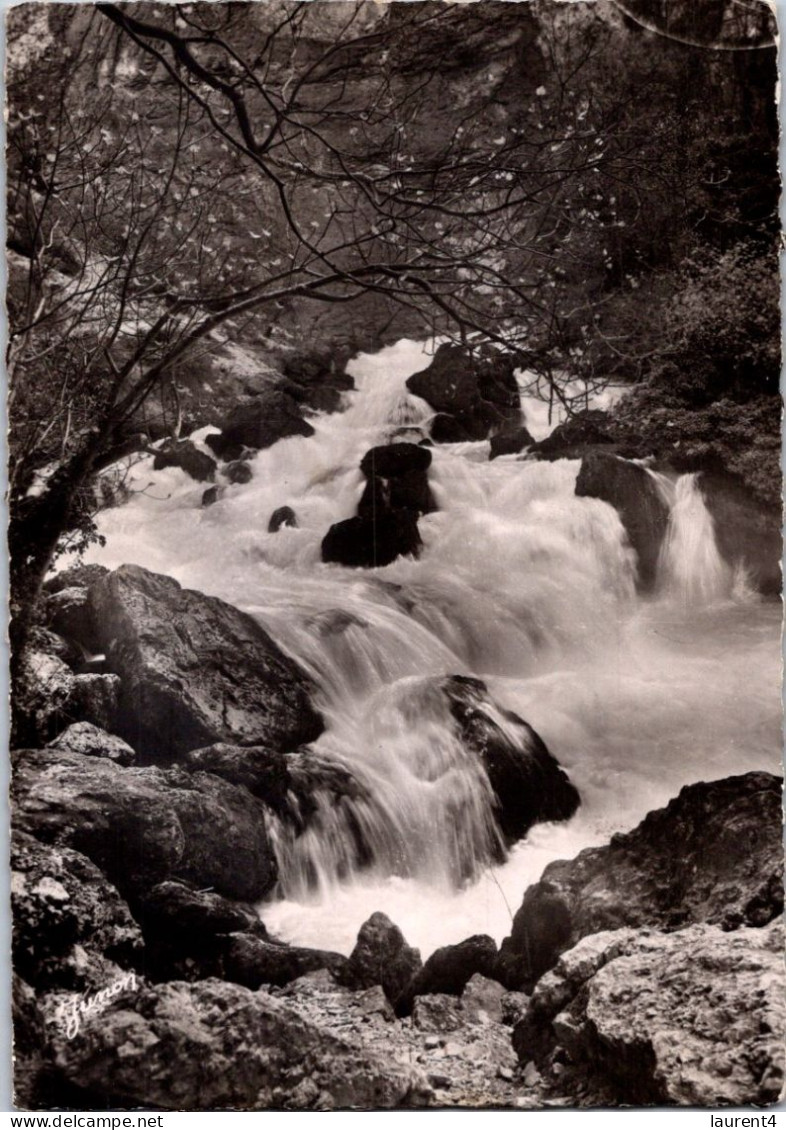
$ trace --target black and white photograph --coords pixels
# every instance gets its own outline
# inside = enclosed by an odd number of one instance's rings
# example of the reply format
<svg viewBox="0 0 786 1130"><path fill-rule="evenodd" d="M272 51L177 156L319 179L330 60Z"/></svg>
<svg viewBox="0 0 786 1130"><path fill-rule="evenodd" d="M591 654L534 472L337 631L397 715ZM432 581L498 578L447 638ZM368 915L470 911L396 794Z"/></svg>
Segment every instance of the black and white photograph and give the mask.
<svg viewBox="0 0 786 1130"><path fill-rule="evenodd" d="M773 1111L784 1091L786 1012L783 924L781 637L781 354L777 19L766 0L279 0L107 3L30 1L5 8L6 344L13 1072L14 1110L51 1112L577 1111L665 1108Z"/></svg>

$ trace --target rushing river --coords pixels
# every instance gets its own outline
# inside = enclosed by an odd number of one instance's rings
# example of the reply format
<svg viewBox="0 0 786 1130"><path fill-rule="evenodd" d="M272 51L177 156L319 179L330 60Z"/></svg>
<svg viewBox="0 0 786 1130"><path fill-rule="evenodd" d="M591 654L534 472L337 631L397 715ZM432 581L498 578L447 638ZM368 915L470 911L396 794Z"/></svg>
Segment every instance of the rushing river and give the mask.
<svg viewBox="0 0 786 1130"><path fill-rule="evenodd" d="M87 556L110 567L133 562L233 603L256 617L313 676L327 729L314 748L326 760L349 768L374 800L349 812L375 847L375 866L348 873L346 812L324 808L312 830L297 838L273 825L282 876L280 897L260 910L270 928L290 941L349 952L362 922L375 910L384 910L424 952L479 932L503 938L524 890L552 859L568 857L633 825L691 782L781 765L779 606L759 599L719 560L710 518L692 476L658 482L673 509L655 596L642 600L635 592L635 560L615 510L602 502L573 495L579 462L531 463L507 456L489 463L487 442L434 447L429 479L439 510L420 520L422 556L368 572L320 563L320 542L331 524L354 514L363 486L359 460L375 444L427 435L430 408L405 392L405 377L429 363L420 344L401 342L373 356L360 356L349 366L358 386L343 412L313 419L316 435L283 440L254 457L252 482L228 487L218 503L201 509L202 487L176 468L155 473L148 458L131 472L132 500L99 518L107 543ZM582 807L566 824L536 826L500 866L488 865L495 834L493 803L484 775L457 742L434 676L469 673L485 679L495 700L531 723L569 774L582 795ZM299 527L267 533L271 512L286 504L296 511Z"/></svg>

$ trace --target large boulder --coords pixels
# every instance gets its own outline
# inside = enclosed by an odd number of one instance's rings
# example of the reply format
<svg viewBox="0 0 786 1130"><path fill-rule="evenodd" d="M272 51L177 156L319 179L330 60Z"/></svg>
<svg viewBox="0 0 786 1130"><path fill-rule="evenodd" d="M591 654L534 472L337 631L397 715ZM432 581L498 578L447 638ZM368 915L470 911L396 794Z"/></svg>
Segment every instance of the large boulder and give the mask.
<svg viewBox="0 0 786 1130"><path fill-rule="evenodd" d="M479 440L520 421L520 399L513 357L488 347L473 352L462 346L447 343L440 346L428 368L409 377L406 383L409 391L425 400L442 417L454 421L456 438ZM437 436L432 429L432 438L445 443L445 425Z"/></svg>
<svg viewBox="0 0 786 1130"><path fill-rule="evenodd" d="M617 510L631 545L637 554L639 587L643 591L651 591L656 581L658 560L669 519L669 508L661 495L655 480L645 468L629 461L601 451L591 451L582 461L575 488L576 496L596 498L606 502Z"/></svg>
<svg viewBox="0 0 786 1130"><path fill-rule="evenodd" d="M365 489L358 505L358 514L362 517L372 519L391 511L406 511L415 519L421 515L434 511L436 506L428 484L427 472L432 460L431 451L411 443L395 443L376 447L368 451L361 461L360 468L367 481Z"/></svg>
<svg viewBox="0 0 786 1130"><path fill-rule="evenodd" d="M344 797L355 800L366 795L363 785L343 766L330 760L308 747L285 754L260 746L244 747L218 743L212 746L189 752L186 756L186 768L207 772L246 788L298 834L305 830L322 801L329 799L332 806L340 805ZM363 847L359 844L359 853L363 855Z"/></svg>
<svg viewBox="0 0 786 1130"><path fill-rule="evenodd" d="M373 568L387 565L401 556L417 556L422 545L416 519L407 510L385 511L376 517L357 516L332 525L321 543L321 555L324 562L335 563L351 567Z"/></svg>
<svg viewBox="0 0 786 1130"><path fill-rule="evenodd" d="M310 685L303 671L281 651L256 620L220 600L181 587L176 581L135 566L122 566L90 588L90 604L109 666L122 677L118 732L145 758L164 764L195 748L221 741L247 745L259 743L283 750L316 738L323 724L309 702Z"/></svg>
<svg viewBox="0 0 786 1130"><path fill-rule="evenodd" d="M235 899L258 900L272 888L276 878L276 862L266 830L264 806L246 790L207 773L189 773L180 769L122 768L109 761L58 750L20 751L11 785L17 827L56 847L69 847L89 857L124 894L137 894L168 878L181 878Z"/></svg>
<svg viewBox="0 0 786 1130"><path fill-rule="evenodd" d="M497 957L497 948L492 938L485 935L476 935L457 944L441 947L430 956L423 967L415 975L397 1001L397 1012L401 1015L408 1015L411 1011L416 997L432 994L446 994L460 997L471 978L477 974L490 978L494 976Z"/></svg>
<svg viewBox="0 0 786 1130"><path fill-rule="evenodd" d="M463 745L473 751L485 768L497 801L496 817L506 842L511 844L522 838L535 823L570 819L580 804L579 794L537 733L523 720L491 699L483 681L462 676L448 676L440 686L448 702Z"/></svg>
<svg viewBox="0 0 786 1130"><path fill-rule="evenodd" d="M531 447L535 441L525 425L512 430L507 430L491 437L489 459L493 460L501 456L511 454L517 454L526 448Z"/></svg>
<svg viewBox="0 0 786 1130"><path fill-rule="evenodd" d="M198 449L191 440L167 439L156 452L153 463L154 471L173 467L179 468L198 482L214 481L216 467L216 462L209 456Z"/></svg>
<svg viewBox="0 0 786 1130"><path fill-rule="evenodd" d="M327 970L334 974L340 974L348 962L346 958L338 953L276 943L252 933L240 932L228 936L222 943L219 968L221 976L225 979L255 990L264 985L283 986L309 973L319 970Z"/></svg>
<svg viewBox="0 0 786 1130"><path fill-rule="evenodd" d="M531 454L542 460L551 461L566 459L580 458L595 447L611 446L616 451L616 436L612 421L607 412L597 409L589 409L574 414L554 428L552 432L542 440L533 444Z"/></svg>
<svg viewBox="0 0 786 1130"><path fill-rule="evenodd" d="M701 472L698 482L708 510L714 521L715 537L719 552L732 567L741 566L757 590L767 595L779 596L782 588L782 573L781 566L783 551L781 527L782 513L758 501L739 479L724 471L718 469Z"/></svg>
<svg viewBox="0 0 786 1130"><path fill-rule="evenodd" d="M176 982L152 986L139 982L135 995L110 1002L96 1014L85 1018L73 1040L53 1028L52 1055L58 1083L71 1100L71 1108L78 1097L80 1109L224 1110L321 1109L346 1108L375 1109L405 1106L415 1095L429 1090L420 1071L392 1063L388 1054L370 1057L368 1048L344 1039L309 1019L294 1006L267 995L214 979L191 984ZM50 1015L60 1003L54 994L43 1003Z"/></svg>
<svg viewBox="0 0 786 1130"><path fill-rule="evenodd" d="M139 966L143 945L141 931L117 890L87 857L69 848L46 844L23 832L14 832L11 843L11 891L13 964L16 971L38 991L56 986L81 991L102 989L117 965L126 968Z"/></svg>
<svg viewBox="0 0 786 1130"><path fill-rule="evenodd" d="M559 1048L572 1067L559 1078L566 1091L579 1081L591 1105L679 1105L705 1107L764 1105L779 1101L784 1082L786 1007L782 925L774 922L764 929L743 928L730 934L715 926L695 925L673 933L626 930L600 933L586 938L561 957L556 967L539 981L525 1014L514 1029L513 1043L521 1062L543 1062Z"/></svg>
<svg viewBox="0 0 786 1130"><path fill-rule="evenodd" d="M355 946L339 980L353 990L370 988L380 984L391 1004L395 1005L422 966L420 951L408 945L400 929L384 913L376 912L361 926Z"/></svg>
<svg viewBox="0 0 786 1130"><path fill-rule="evenodd" d="M781 781L768 773L754 772L742 776L688 786L665 808L651 813L630 833L614 836L608 845L583 851L573 860L550 863L539 882L528 888L514 920L511 935L503 942L497 974L512 988L529 987L556 962L560 954L586 935L618 928L652 926L668 930L703 921L730 930L742 926L762 926L783 913L783 851L781 843Z"/></svg>
<svg viewBox="0 0 786 1130"><path fill-rule="evenodd" d="M285 392L275 389L269 389L254 399L238 405L223 422L220 433L207 435L205 442L220 459L233 461L240 458L245 448L260 449L270 447L280 439L292 436L310 436L314 434L314 428L304 420L294 399Z"/></svg>

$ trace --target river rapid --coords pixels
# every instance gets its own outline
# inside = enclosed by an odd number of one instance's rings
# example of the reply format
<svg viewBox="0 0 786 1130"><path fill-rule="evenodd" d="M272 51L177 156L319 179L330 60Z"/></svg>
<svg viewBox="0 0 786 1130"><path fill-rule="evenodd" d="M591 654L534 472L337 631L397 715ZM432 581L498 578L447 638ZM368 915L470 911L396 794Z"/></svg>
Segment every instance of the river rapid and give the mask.
<svg viewBox="0 0 786 1130"><path fill-rule="evenodd" d="M635 592L635 560L615 510L601 501L574 496L578 461L530 462L509 456L488 462L488 442L435 446L428 479L439 510L418 521L424 547L419 559L402 559L374 571L322 564L319 545L330 525L354 514L364 483L358 464L369 447L397 438L416 441L428 432L429 406L406 392L405 377L430 363L422 345L403 341L374 355L360 355L348 366L357 383L342 412L314 418L315 436L284 439L252 459L253 481L228 487L217 504L201 508L202 486L178 469L152 471L152 457L137 464L129 474L130 501L99 516L105 547L92 547L85 559L107 565L138 564L248 611L312 675L327 730L313 747L324 760L349 768L371 798L346 812L324 806L311 830L299 837L272 822L281 875L277 897L259 909L269 929L292 942L349 953L361 924L376 910L384 910L425 956L438 946L484 932L501 941L527 885L554 859L565 858L631 827L689 783L760 769L781 772L779 604L761 600L718 558L712 523L692 475L658 482L673 509L655 595L644 599ZM492 797L484 774L458 743L435 677L448 673L482 677L495 700L533 725L579 789L583 803L569 823L536 826L500 866L491 864L496 833ZM360 824L374 851L368 867L350 866L348 818ZM295 510L299 526L267 533L271 512L286 504ZM541 406L523 404L528 418L545 430Z"/></svg>

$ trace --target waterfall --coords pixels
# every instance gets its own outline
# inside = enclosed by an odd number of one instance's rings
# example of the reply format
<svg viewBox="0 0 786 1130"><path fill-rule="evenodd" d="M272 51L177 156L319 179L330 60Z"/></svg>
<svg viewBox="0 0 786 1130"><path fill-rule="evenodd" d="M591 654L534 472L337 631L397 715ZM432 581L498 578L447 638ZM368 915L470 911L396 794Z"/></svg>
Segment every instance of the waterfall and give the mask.
<svg viewBox="0 0 786 1130"><path fill-rule="evenodd" d="M734 571L721 557L716 543L714 521L707 508L699 484L699 475L693 473L680 476L673 487L668 527L659 559L659 577L662 589L675 599L687 605L706 605L731 595L735 581Z"/></svg>
<svg viewBox="0 0 786 1130"><path fill-rule="evenodd" d="M326 731L306 752L327 783L315 789L307 823L270 818L281 876L277 900L262 908L266 923L289 940L349 952L361 923L375 910L385 910L424 951L481 931L503 937L525 886L554 858L565 858L632 825L691 781L780 765L778 610L763 603L728 601L734 580L718 555L711 521L693 475L660 485L674 500L662 557L659 599L639 599L635 589L636 562L617 512L603 501L574 495L578 461L532 462L504 458L488 462L488 442L435 446L428 479L438 510L419 519L422 553L370 571L321 563L320 544L330 525L354 515L364 484L359 461L376 444L424 436L433 411L405 388L406 377L431 360L421 344L406 341L351 363L356 385L341 412L313 417L314 436L285 438L252 458L253 480L228 487L219 502L203 510L201 487L176 467L154 472L149 458L130 471L131 501L98 517L106 546L91 548L87 558L111 567L134 562L234 604L255 617L312 676ZM579 789L583 805L569 823L535 826L505 861L487 772L462 741L439 684L449 674L485 680L503 728L514 711L537 731ZM283 504L295 510L299 526L268 533L269 516ZM337 774L354 783L338 804L329 782Z"/></svg>

